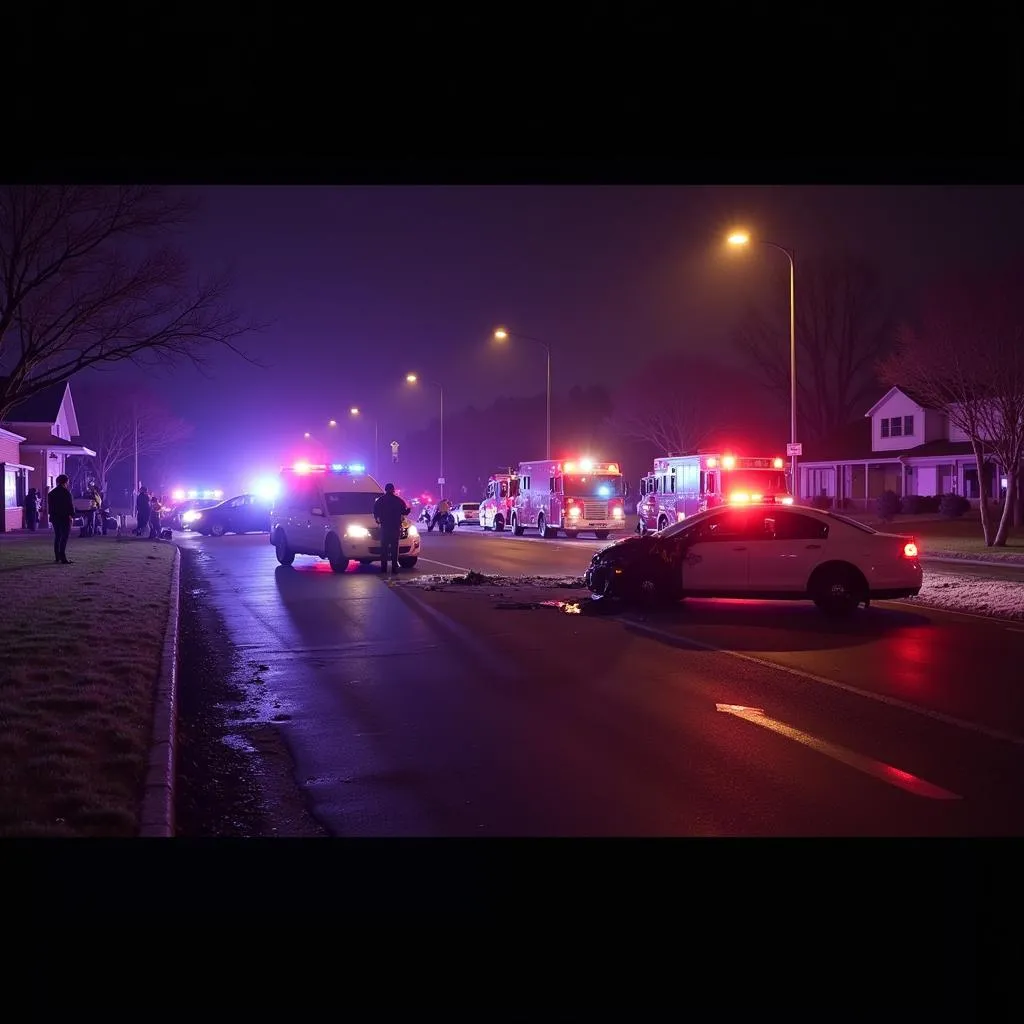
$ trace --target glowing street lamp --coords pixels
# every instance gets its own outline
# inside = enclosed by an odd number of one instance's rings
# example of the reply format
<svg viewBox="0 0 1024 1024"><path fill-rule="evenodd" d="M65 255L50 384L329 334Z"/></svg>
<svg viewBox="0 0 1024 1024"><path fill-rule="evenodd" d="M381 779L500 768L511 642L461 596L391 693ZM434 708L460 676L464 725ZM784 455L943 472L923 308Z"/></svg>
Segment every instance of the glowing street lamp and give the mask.
<svg viewBox="0 0 1024 1024"><path fill-rule="evenodd" d="M374 417L374 476L379 479L379 420ZM364 415L358 406L352 406L349 411L350 415L354 417L360 417Z"/></svg>
<svg viewBox="0 0 1024 1024"><path fill-rule="evenodd" d="M439 388L440 394L440 466L438 482L440 490L440 496L443 500L444 494L445 479L444 470L444 392L443 385L436 381L430 381L424 380L424 383L430 383ZM414 385L418 383L420 379L416 373L408 373L405 378L407 382Z"/></svg>
<svg viewBox="0 0 1024 1024"><path fill-rule="evenodd" d="M795 292L794 288L795 270L794 254L792 250L773 242L765 240L757 240L762 244L781 251L788 259L790 271L789 289L790 317L790 423L791 444L795 446L797 442L796 407L797 393L795 319ZM729 245L736 247L746 247L751 241L749 234L744 231L735 231L728 236L727 241ZM793 447L791 481L794 495L798 494L797 475L797 456Z"/></svg>
<svg viewBox="0 0 1024 1024"><path fill-rule="evenodd" d="M493 331L493 336L496 341L506 341L513 337L531 341L542 346L546 353L546 459L551 459L551 349L548 343L540 339L521 334L509 332L505 327L498 327Z"/></svg>

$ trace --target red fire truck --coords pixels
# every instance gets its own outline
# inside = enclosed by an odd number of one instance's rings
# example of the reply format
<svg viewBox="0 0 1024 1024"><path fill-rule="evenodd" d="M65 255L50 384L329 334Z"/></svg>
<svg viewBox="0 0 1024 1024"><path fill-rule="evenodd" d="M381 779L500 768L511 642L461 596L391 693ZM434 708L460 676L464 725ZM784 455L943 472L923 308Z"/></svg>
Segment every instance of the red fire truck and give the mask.
<svg viewBox="0 0 1024 1024"><path fill-rule="evenodd" d="M485 530L492 530L496 532L503 532L506 526L511 520L511 514L515 498L518 494L519 477L510 467L508 471L492 474L488 479L486 496L479 506L479 524Z"/></svg>
<svg viewBox="0 0 1024 1024"><path fill-rule="evenodd" d="M655 459L652 470L641 480L640 498L637 505L638 533L660 530L695 513L726 503L765 502L794 503L788 488L784 459L780 456L750 457L718 452L701 451L688 455L676 455Z"/></svg>
<svg viewBox="0 0 1024 1024"><path fill-rule="evenodd" d="M574 460L544 460L520 464L518 469L519 487L511 513L510 524L514 533L520 535L527 529L537 529L541 537L556 537L561 529L570 539L582 532L592 532L600 540L608 539L609 533L625 531L624 484L618 464L582 458Z"/></svg>

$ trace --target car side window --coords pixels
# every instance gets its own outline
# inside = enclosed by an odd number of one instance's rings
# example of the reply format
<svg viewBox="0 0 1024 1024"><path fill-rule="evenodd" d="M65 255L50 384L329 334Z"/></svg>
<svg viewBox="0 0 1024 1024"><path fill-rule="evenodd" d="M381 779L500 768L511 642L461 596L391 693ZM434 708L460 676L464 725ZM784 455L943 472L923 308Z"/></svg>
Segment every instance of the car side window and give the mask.
<svg viewBox="0 0 1024 1024"><path fill-rule="evenodd" d="M228 508L239 508L244 502L244 498L240 497L235 499L234 499L228 503Z"/></svg>
<svg viewBox="0 0 1024 1024"><path fill-rule="evenodd" d="M809 516L794 512L780 511L765 517L766 534L776 540L822 540L827 539L829 530L828 524Z"/></svg>
<svg viewBox="0 0 1024 1024"><path fill-rule="evenodd" d="M747 538L749 515L745 510L730 509L726 512L713 518L699 527L696 540L704 542L721 542Z"/></svg>

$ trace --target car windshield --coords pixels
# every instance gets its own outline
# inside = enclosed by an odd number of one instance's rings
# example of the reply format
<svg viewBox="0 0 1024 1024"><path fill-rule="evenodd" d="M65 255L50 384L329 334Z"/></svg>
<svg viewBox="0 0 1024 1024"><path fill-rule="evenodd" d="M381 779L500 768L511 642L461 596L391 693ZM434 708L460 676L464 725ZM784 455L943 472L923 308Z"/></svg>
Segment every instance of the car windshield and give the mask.
<svg viewBox="0 0 1024 1024"><path fill-rule="evenodd" d="M825 514L832 518L866 533L873 534L879 532L865 524L847 516L830 511Z"/></svg>
<svg viewBox="0 0 1024 1024"><path fill-rule="evenodd" d="M728 494L738 491L746 493L768 494L772 495L788 492L785 471L770 470L739 469L723 472L723 491Z"/></svg>
<svg viewBox="0 0 1024 1024"><path fill-rule="evenodd" d="M375 491L351 491L349 492L326 492L324 496L327 515L350 515L354 514L367 515L373 515L374 504L383 492Z"/></svg>
<svg viewBox="0 0 1024 1024"><path fill-rule="evenodd" d="M586 475L565 475L562 480L562 493L571 496L604 498L621 495L623 487L622 482L622 477L618 475L609 475L590 474Z"/></svg>

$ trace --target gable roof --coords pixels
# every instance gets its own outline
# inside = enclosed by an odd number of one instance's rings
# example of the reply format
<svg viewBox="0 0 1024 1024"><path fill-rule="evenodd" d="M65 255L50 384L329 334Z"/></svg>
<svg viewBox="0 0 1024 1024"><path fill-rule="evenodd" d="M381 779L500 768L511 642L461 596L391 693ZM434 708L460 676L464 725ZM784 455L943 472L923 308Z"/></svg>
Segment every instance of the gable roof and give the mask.
<svg viewBox="0 0 1024 1024"><path fill-rule="evenodd" d="M62 405L67 403L69 433L73 436L78 436L78 427L77 418L70 392L70 382L66 381L48 387L16 404L7 415L5 422L13 424L42 424L51 425L57 422ZM0 385L5 384L8 378L0 378Z"/></svg>
<svg viewBox="0 0 1024 1024"><path fill-rule="evenodd" d="M871 407L865 414L866 419L872 417L878 410L889 398L895 394L901 394L914 403L923 410L934 410L934 406L925 400L910 389L898 386L893 386L880 398Z"/></svg>

